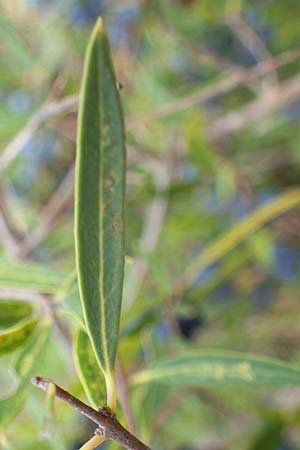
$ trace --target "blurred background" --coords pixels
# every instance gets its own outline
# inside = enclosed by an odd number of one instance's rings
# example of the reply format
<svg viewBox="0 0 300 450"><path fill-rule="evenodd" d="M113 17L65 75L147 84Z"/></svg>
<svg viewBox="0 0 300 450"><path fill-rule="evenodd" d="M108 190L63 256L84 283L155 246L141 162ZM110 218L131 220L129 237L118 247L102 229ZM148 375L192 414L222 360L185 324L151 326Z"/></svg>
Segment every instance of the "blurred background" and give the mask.
<svg viewBox="0 0 300 450"><path fill-rule="evenodd" d="M73 189L78 96L85 46L97 16L103 15L110 39L125 112L128 151L127 202L126 272L119 356L125 382L135 370L165 354L175 353L186 348L220 348L273 356L299 364L300 356L300 209L299 169L300 157L300 73L299 26L300 4L297 0L29 0L1 0L0 35L1 46L0 91L0 233L1 249L0 272L10 261L17 275L21 262L46 268L64 284L74 270L73 211ZM230 390L145 388L133 389L127 386L135 425L139 436L159 450L300 450L300 389ZM46 291L42 288L1 283L0 297L20 298L35 302L47 302L57 319L41 374L52 378L84 400L84 395L73 364L71 341L82 315L77 289ZM77 449L93 432L93 427L70 408L55 402L55 428L50 427L45 397L31 388L25 407L2 437L3 449ZM0 361L1 394L5 395L13 388L7 370L10 358ZM118 448L110 443L101 447Z"/></svg>

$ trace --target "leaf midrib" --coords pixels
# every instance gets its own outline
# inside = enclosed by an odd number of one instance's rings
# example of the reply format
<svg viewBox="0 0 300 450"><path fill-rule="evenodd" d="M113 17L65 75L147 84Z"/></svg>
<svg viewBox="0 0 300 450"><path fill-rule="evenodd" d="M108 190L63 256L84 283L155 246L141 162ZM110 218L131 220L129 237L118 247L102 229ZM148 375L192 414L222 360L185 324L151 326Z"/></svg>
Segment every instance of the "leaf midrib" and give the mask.
<svg viewBox="0 0 300 450"><path fill-rule="evenodd" d="M99 243L100 267L99 281L100 303L100 321L101 325L100 329L102 337L103 347L103 357L105 364L104 370L106 373L110 373L110 363L108 353L107 339L106 320L105 295L104 290L104 267L103 234L103 217L104 213L103 204L103 145L101 145L101 128L103 128L103 109L102 100L100 92L101 82L101 70L99 58L99 51L96 51L97 57L96 63L97 67L97 92L99 107L98 113L99 115L98 121L99 127L99 144L100 148L99 165L100 176L99 191L100 214L99 227L100 228L99 232L100 236Z"/></svg>

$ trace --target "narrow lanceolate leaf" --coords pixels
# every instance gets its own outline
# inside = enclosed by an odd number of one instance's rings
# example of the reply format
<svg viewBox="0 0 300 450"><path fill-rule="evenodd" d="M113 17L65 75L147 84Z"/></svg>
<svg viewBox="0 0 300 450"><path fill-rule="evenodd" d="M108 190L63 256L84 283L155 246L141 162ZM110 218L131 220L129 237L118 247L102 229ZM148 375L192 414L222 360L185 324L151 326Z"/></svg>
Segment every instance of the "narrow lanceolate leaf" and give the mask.
<svg viewBox="0 0 300 450"><path fill-rule="evenodd" d="M89 401L94 407L98 407L105 402L105 381L89 339L89 338L86 332L80 329L75 337L74 350L74 356L77 372L82 385Z"/></svg>
<svg viewBox="0 0 300 450"><path fill-rule="evenodd" d="M112 382L118 337L124 266L124 202L125 180L125 154L123 118L118 91L110 54L109 44L100 19L95 27L87 49L82 86L79 116L76 183L75 216L76 254L79 286L86 324L96 356L104 372L109 396Z"/></svg>
<svg viewBox="0 0 300 450"><path fill-rule="evenodd" d="M190 385L223 387L228 386L269 386L300 385L300 367L298 368L282 362L270 359L229 352L202 352L192 352L179 357L162 361L151 368L145 370L136 374L132 380L134 384L151 383L153 382L170 385Z"/></svg>
<svg viewBox="0 0 300 450"><path fill-rule="evenodd" d="M26 318L30 316L33 312L34 308L32 304L21 301L11 300L0 300L0 328L6 328L11 326L15 324L21 320Z"/></svg>
<svg viewBox="0 0 300 450"><path fill-rule="evenodd" d="M16 325L1 332L0 335L0 356L10 353L14 351L26 342L26 341L31 335L37 324L39 320L38 318L35 318L23 321L22 321Z"/></svg>
<svg viewBox="0 0 300 450"><path fill-rule="evenodd" d="M30 339L22 350L15 361L14 368L19 379L19 383L15 392L8 397L0 400L0 431L5 429L15 418L22 409L31 386L30 381L31 377L38 371L43 363L43 359L45 355L45 347L49 336L50 326L45 326L42 328L38 328L32 335Z"/></svg>
<svg viewBox="0 0 300 450"><path fill-rule="evenodd" d="M65 279L65 275L48 268L45 266L30 262L22 263L6 258L0 258L0 288L5 287L9 287L34 290L40 292L50 294L56 293Z"/></svg>
<svg viewBox="0 0 300 450"><path fill-rule="evenodd" d="M259 207L244 218L243 218L227 231L207 246L193 261L186 269L185 278L188 284L192 284L199 275L205 268L219 260L239 245L244 240L263 226L270 221L293 208L300 205L300 190L298 187L288 190L269 202Z"/></svg>

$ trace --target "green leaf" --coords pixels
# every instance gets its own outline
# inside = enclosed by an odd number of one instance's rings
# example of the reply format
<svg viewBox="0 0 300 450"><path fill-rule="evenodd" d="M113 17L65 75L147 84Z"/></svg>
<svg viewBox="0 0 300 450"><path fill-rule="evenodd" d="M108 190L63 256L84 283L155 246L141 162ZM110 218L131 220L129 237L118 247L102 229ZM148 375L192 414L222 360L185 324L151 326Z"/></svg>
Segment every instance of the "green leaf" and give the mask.
<svg viewBox="0 0 300 450"><path fill-rule="evenodd" d="M118 338L124 267L124 207L126 154L125 150L123 116L110 53L109 44L100 19L95 27L87 48L82 86L79 116L77 170L76 175L75 218L76 256L80 292L87 329L95 352L105 375L109 397L113 378L114 366Z"/></svg>
<svg viewBox="0 0 300 450"><path fill-rule="evenodd" d="M89 401L94 407L98 407L105 402L105 381L100 367L90 342L90 340L86 332L80 329L75 337L74 348L74 356L77 372L82 385Z"/></svg>
<svg viewBox="0 0 300 450"><path fill-rule="evenodd" d="M84 320L82 310L81 302L79 293L78 288L77 290L68 295L64 300L64 301L61 308L60 306L60 315L65 315L67 319L71 321L73 325L76 325L76 328L85 328Z"/></svg>
<svg viewBox="0 0 300 450"><path fill-rule="evenodd" d="M13 300L0 300L0 327L5 328L9 327L15 324L21 320L24 319L32 314L34 310L34 308L32 304L26 302Z"/></svg>
<svg viewBox="0 0 300 450"><path fill-rule="evenodd" d="M34 61L33 55L31 53L30 49L20 34L15 28L14 24L10 20L9 18L2 15L0 18L0 35L2 43L7 45L10 55L17 59L19 64L23 66L23 68L29 68Z"/></svg>
<svg viewBox="0 0 300 450"><path fill-rule="evenodd" d="M184 132L187 142L187 147L191 159L198 168L205 173L215 174L217 167L217 159L215 153L212 149L207 134L207 122L203 114L201 111L193 109L186 114Z"/></svg>
<svg viewBox="0 0 300 450"><path fill-rule="evenodd" d="M39 318L35 318L23 321L12 327L0 333L0 356L10 353L14 351L22 345L31 335L36 326L39 321Z"/></svg>
<svg viewBox="0 0 300 450"><path fill-rule="evenodd" d="M265 425L258 433L255 438L254 441L250 447L250 450L262 450L260 449L269 450L275 450L280 448L284 437L284 422L278 417Z"/></svg>
<svg viewBox="0 0 300 450"><path fill-rule="evenodd" d="M194 281L205 268L219 260L239 245L244 240L263 226L270 221L296 206L300 206L300 188L294 188L285 192L266 204L262 205L246 217L242 219L229 230L224 233L219 237L208 245L194 260L188 267L186 271L185 277L187 284L193 283Z"/></svg>
<svg viewBox="0 0 300 450"><path fill-rule="evenodd" d="M30 387L31 387L30 380L33 375L41 368L45 354L45 346L49 336L50 328L48 325L43 327L39 327L33 334L17 358L14 365L15 370L20 380L16 391L8 397L0 400L0 430L4 430L16 417L23 407Z"/></svg>
<svg viewBox="0 0 300 450"><path fill-rule="evenodd" d="M21 263L5 258L0 258L0 287L12 287L16 288L29 289L48 294L52 294L56 292L65 279L65 275L48 268L35 263Z"/></svg>
<svg viewBox="0 0 300 450"><path fill-rule="evenodd" d="M229 254L226 259L225 257L216 268L215 272L202 284L194 286L193 289L189 290L186 294L187 299L196 301L198 305L202 301L209 298L212 292L217 289L220 285L226 281L240 270L242 266L247 265L251 259L252 256L250 250L250 246L245 249L241 246Z"/></svg>
<svg viewBox="0 0 300 450"><path fill-rule="evenodd" d="M294 367L285 363L271 359L224 351L220 352L209 351L211 352L196 351L189 352L179 357L159 362L151 368L142 371L134 375L132 380L134 384L138 384L155 382L170 385L189 385L222 387L229 386L271 386L300 385L300 368Z"/></svg>

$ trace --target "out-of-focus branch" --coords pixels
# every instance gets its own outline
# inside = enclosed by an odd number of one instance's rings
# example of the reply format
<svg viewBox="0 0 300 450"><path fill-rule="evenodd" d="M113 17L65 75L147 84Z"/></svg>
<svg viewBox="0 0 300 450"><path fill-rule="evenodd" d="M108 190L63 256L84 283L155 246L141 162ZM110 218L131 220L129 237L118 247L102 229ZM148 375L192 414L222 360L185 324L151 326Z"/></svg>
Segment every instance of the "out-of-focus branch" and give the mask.
<svg viewBox="0 0 300 450"><path fill-rule="evenodd" d="M5 299L9 298L21 301L29 301L38 305L42 305L44 302L44 295L33 290L24 288L6 287L0 286L0 298Z"/></svg>
<svg viewBox="0 0 300 450"><path fill-rule="evenodd" d="M17 241L23 239L27 231L17 212L18 206L16 195L13 189L3 178L0 183L0 206L1 212L7 225Z"/></svg>
<svg viewBox="0 0 300 450"><path fill-rule="evenodd" d="M66 114L68 112L76 110L78 103L78 95L72 95L61 100L46 102L30 119L25 126L15 137L2 152L0 156L0 175L4 171L28 143L36 133L40 126L49 120L60 115Z"/></svg>
<svg viewBox="0 0 300 450"><path fill-rule="evenodd" d="M232 31L236 36L243 44L249 51L253 56L256 61L259 62L270 59L270 55L263 41L257 34L242 18L239 14L234 14L226 17L226 22ZM262 84L263 88L268 89L278 89L278 78L275 70L266 73Z"/></svg>
<svg viewBox="0 0 300 450"><path fill-rule="evenodd" d="M154 174L155 174L155 183L157 191L157 194L149 205L146 210L142 234L139 247L143 253L149 253L153 251L157 244L164 221L167 208L167 200L165 192L169 185L171 178L171 169L166 161L161 161L156 166ZM133 303L134 303L147 272L147 265L142 257L137 257L134 262L130 270L130 274L128 283L126 283L126 289L124 295L124 304L126 308ZM164 191L164 195L160 194Z"/></svg>
<svg viewBox="0 0 300 450"><path fill-rule="evenodd" d="M231 134L239 131L254 123L258 122L264 119L268 116L286 107L300 97L300 76L298 75L283 83L282 83L278 91L273 91L271 96L269 92L261 95L259 98L251 102L245 106L239 109L222 116L210 122L208 133L211 138L216 141L226 137Z"/></svg>
<svg viewBox="0 0 300 450"><path fill-rule="evenodd" d="M8 186L8 185L3 178L0 183L0 240L7 253L16 256L18 252L21 240L25 238L26 231L17 218L15 212L16 208L16 204L15 200L12 195L12 190Z"/></svg>
<svg viewBox="0 0 300 450"><path fill-rule="evenodd" d="M74 165L73 164L62 182L41 213L41 220L35 229L21 240L20 233L14 231L13 224L8 223L9 209L4 216L3 212L4 204L6 208L6 197L0 196L0 233L2 241L9 254L21 259L27 259L39 243L44 240L51 230L53 224L66 205L73 195ZM55 306L48 296L25 289L5 288L0 287L0 297L11 298L23 300L30 300L42 306L52 318L58 330L67 343L70 344L70 337L67 329L56 313Z"/></svg>
<svg viewBox="0 0 300 450"><path fill-rule="evenodd" d="M280 67L293 61L300 57L300 52L296 51L290 51L273 58L268 59L258 64L254 67L248 70L244 69L237 70L236 67L233 73L228 73L226 78L186 96L167 103L150 111L129 117L127 121L129 127L135 128L139 126L140 124L155 120L186 110L217 96L223 95L242 84L248 84L256 80L260 77L275 70Z"/></svg>
<svg viewBox="0 0 300 450"><path fill-rule="evenodd" d="M234 73L230 71L226 72L226 78L219 81L214 84L182 98L173 101L147 112L128 117L127 122L128 126L134 128L142 123L158 119L190 108L213 97L225 94L236 87L241 84L248 84L254 81L258 78L273 71L282 66L291 62L299 57L299 52L295 50L286 52L276 57L267 59L248 70L240 69L240 71L235 67ZM37 111L31 118L26 125L5 148L0 156L0 174L5 170L18 155L35 134L42 125L49 120L76 110L78 106L78 95L72 95L62 99L48 102Z"/></svg>
<svg viewBox="0 0 300 450"><path fill-rule="evenodd" d="M6 219L6 217L3 213L3 211L0 204L0 231L1 241L3 245L9 254L16 255L17 255L20 247L20 242L12 231Z"/></svg>
<svg viewBox="0 0 300 450"><path fill-rule="evenodd" d="M53 224L66 205L71 199L73 194L74 174L75 168L73 164L67 174L47 204L41 212L40 216L41 216L40 222L32 232L28 234L24 240L20 245L18 249L17 256L22 259L27 258L37 246L39 244L45 239L51 230Z"/></svg>
<svg viewBox="0 0 300 450"><path fill-rule="evenodd" d="M136 428L129 397L129 389L127 377L119 360L117 358L116 363L116 386L118 395L122 408L125 418L128 429L130 432L136 435Z"/></svg>

